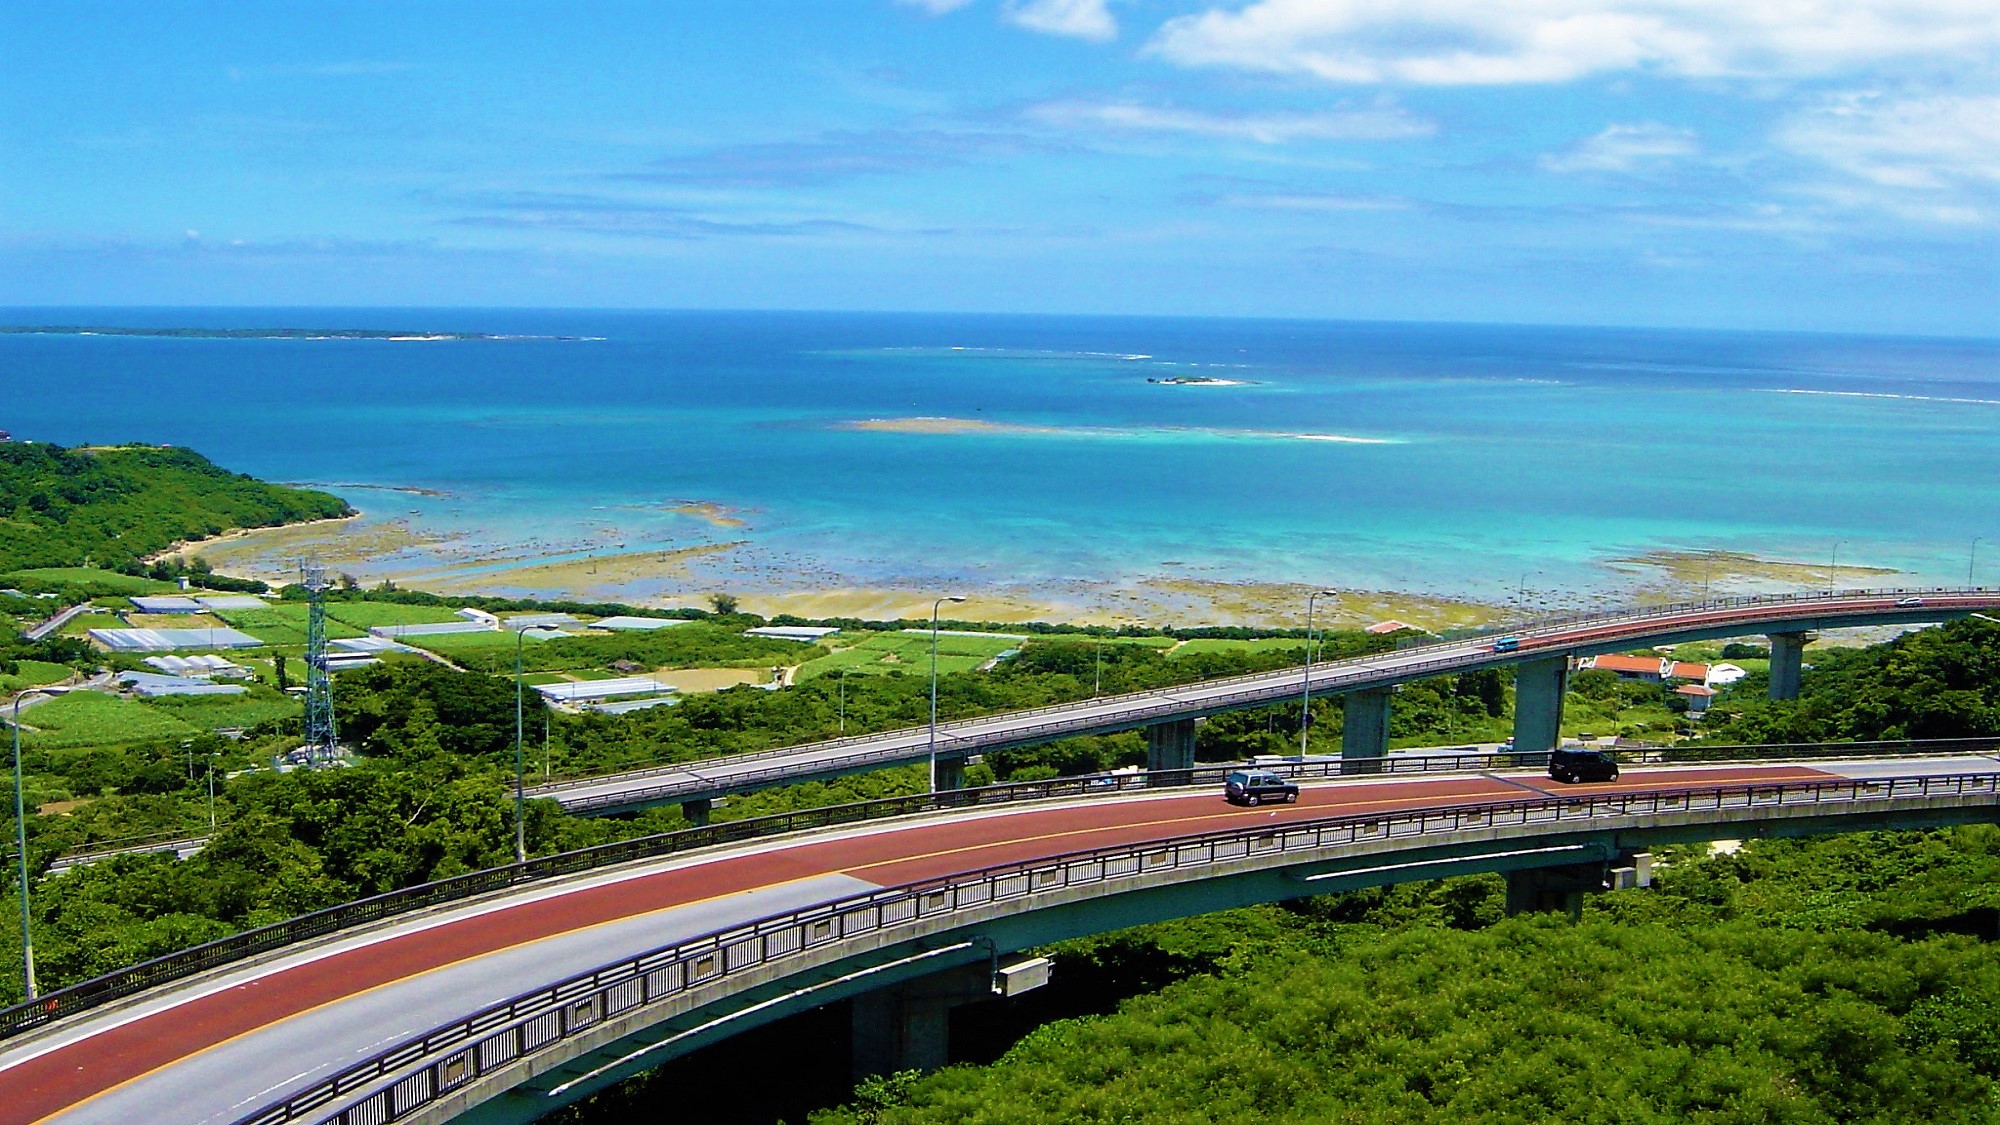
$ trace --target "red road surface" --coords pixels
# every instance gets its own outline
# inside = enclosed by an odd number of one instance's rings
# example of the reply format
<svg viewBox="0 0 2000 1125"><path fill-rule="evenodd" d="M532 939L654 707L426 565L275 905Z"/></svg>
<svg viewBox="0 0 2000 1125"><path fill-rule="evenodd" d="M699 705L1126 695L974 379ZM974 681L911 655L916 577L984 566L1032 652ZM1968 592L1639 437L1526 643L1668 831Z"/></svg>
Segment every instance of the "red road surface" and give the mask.
<svg viewBox="0 0 2000 1125"><path fill-rule="evenodd" d="M316 1007L442 966L592 925L816 875L841 873L886 887L1086 849L1186 836L1258 822L1285 823L1356 814L1535 797L1523 786L1479 775L1430 780L1339 784L1305 789L1298 804L1244 809L1227 806L1212 790L1150 799L994 813L836 839L807 840L775 850L719 856L708 862L577 890L407 933L266 975L90 1036L0 1072L0 1125L29 1125L158 1068ZM1796 766L1751 766L1679 771L1666 775L1631 772L1614 784L1559 787L1566 794L1626 789L1668 791L1735 782L1823 781L1832 775Z"/></svg>

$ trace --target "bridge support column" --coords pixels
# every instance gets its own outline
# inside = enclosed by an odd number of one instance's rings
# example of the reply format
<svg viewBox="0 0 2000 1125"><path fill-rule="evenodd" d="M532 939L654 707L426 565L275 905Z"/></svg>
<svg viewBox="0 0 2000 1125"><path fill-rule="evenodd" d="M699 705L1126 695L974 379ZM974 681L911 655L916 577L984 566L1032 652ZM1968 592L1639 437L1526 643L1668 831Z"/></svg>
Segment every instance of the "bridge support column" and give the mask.
<svg viewBox="0 0 2000 1125"><path fill-rule="evenodd" d="M1803 664L1802 655L1808 634L1800 633L1770 633L1771 654L1769 672L1769 698L1773 700L1793 700L1798 698Z"/></svg>
<svg viewBox="0 0 2000 1125"><path fill-rule="evenodd" d="M681 811L684 818L690 825L697 827L709 825L713 802L711 798L701 798L682 802Z"/></svg>
<svg viewBox="0 0 2000 1125"><path fill-rule="evenodd" d="M991 967L982 962L941 972L855 997L852 1003L852 1073L855 1079L905 1070L932 1071L949 1063L949 1025L951 1009L993 997Z"/></svg>
<svg viewBox="0 0 2000 1125"><path fill-rule="evenodd" d="M1196 728L1195 719L1189 718L1154 724L1146 728L1148 785L1186 784L1188 776L1164 771L1190 771L1195 764Z"/></svg>
<svg viewBox="0 0 2000 1125"><path fill-rule="evenodd" d="M1583 895L1605 889L1606 869L1603 864L1592 863L1511 871L1506 873L1505 911L1509 916L1531 912L1564 912L1574 921L1580 918Z"/></svg>
<svg viewBox="0 0 2000 1125"><path fill-rule="evenodd" d="M1566 654L1523 663L1516 666L1516 693L1513 743L1516 754L1541 754L1553 749L1560 743L1559 733L1566 687L1569 661Z"/></svg>
<svg viewBox="0 0 2000 1125"><path fill-rule="evenodd" d="M966 758L962 755L940 755L936 760L936 790L941 792L963 789L965 785Z"/></svg>
<svg viewBox="0 0 2000 1125"><path fill-rule="evenodd" d="M1345 693L1341 756L1343 760L1342 774L1381 772L1388 749L1392 688L1380 688Z"/></svg>

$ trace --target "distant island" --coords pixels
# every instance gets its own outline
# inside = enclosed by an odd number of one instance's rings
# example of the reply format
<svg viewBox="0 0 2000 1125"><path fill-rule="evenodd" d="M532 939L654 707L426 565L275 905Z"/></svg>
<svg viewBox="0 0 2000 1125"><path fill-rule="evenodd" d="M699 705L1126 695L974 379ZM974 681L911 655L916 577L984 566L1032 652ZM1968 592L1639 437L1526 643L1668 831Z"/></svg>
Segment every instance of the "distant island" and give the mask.
<svg viewBox="0 0 2000 1125"><path fill-rule="evenodd" d="M1255 385L1254 381L1200 376L1174 376L1165 378L1151 377L1147 378L1147 382L1153 384L1183 386L1238 386Z"/></svg>
<svg viewBox="0 0 2000 1125"><path fill-rule="evenodd" d="M455 332L432 332L362 329L159 327L45 325L41 326L0 326L0 334L91 335L201 339L377 340L398 341L535 340L576 341L598 339L594 337L510 335Z"/></svg>

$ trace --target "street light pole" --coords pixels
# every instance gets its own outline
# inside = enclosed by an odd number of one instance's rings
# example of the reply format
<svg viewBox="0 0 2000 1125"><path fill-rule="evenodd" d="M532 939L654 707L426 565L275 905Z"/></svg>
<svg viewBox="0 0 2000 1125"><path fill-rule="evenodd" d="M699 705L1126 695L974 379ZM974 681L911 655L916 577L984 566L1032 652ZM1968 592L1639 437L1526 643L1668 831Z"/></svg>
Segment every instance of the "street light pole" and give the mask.
<svg viewBox="0 0 2000 1125"><path fill-rule="evenodd" d="M1828 593L1833 594L1837 588L1837 561L1839 548L1845 541L1835 541L1832 548L1828 576Z"/></svg>
<svg viewBox="0 0 2000 1125"><path fill-rule="evenodd" d="M1967 583L1968 587L1977 586L1974 577L1977 544L1981 541L1981 537L1973 537L1970 543L1968 562Z"/></svg>
<svg viewBox="0 0 2000 1125"><path fill-rule="evenodd" d="M838 700L839 732L844 738L845 730L845 695L844 691L845 667L838 669Z"/></svg>
<svg viewBox="0 0 2000 1125"><path fill-rule="evenodd" d="M1093 700L1101 695L1102 651L1103 639L1101 634L1095 637L1095 664L1093 694Z"/></svg>
<svg viewBox="0 0 2000 1125"><path fill-rule="evenodd" d="M938 610L944 602L960 603L966 600L964 596L948 595L934 601L931 619L929 727L929 792L937 792L937 755L938 687L937 662Z"/></svg>
<svg viewBox="0 0 2000 1125"><path fill-rule="evenodd" d="M1307 753L1310 723L1310 679L1312 668L1314 635L1313 618L1316 599L1320 596L1336 596L1336 590L1318 590L1309 594L1307 612L1307 638L1305 668L1302 680L1302 704L1300 750L1302 757Z"/></svg>
<svg viewBox="0 0 2000 1125"><path fill-rule="evenodd" d="M524 716L524 696L522 666L522 649L526 628L517 628L515 671L516 695L516 729L515 734L516 780L514 805L515 851L517 864L525 862L524 782L524 759L523 738Z"/></svg>
<svg viewBox="0 0 2000 1125"><path fill-rule="evenodd" d="M12 703L12 738L18 866L20 885L20 917L25 999L33 1000L38 997L32 941L30 898L30 877L25 835L25 811L19 716L22 699L31 694L48 695L31 689L18 693Z"/></svg>

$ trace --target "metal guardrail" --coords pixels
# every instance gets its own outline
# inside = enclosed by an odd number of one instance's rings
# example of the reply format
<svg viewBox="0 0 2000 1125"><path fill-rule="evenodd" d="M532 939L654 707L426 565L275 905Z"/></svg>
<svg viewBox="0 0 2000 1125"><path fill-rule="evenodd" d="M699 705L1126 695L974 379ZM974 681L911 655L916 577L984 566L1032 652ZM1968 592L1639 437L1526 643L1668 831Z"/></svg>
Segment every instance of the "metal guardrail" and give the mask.
<svg viewBox="0 0 2000 1125"><path fill-rule="evenodd" d="M0 1009L1 1040L163 984L354 927L519 886L626 863L793 832L948 811L1048 800L1114 796L1173 786L1216 785L1241 764L1210 764L1183 770L1091 775L868 800L720 823L594 846L388 892L231 935L43 994L35 1000ZM1751 745L1617 751L1620 761L1650 764L1854 757L2000 753L2000 738L1925 741ZM1264 767L1300 780L1536 768L1546 762L1546 753L1455 753L1276 764Z"/></svg>
<svg viewBox="0 0 2000 1125"><path fill-rule="evenodd" d="M951 721L937 726L939 749L957 753L1115 727L1132 727L1198 710L1225 710L1284 700L1303 670L1291 668ZM727 785L748 787L801 774L861 769L910 757L912 742L929 743L929 727L908 728L552 783L533 788L533 795L561 800L564 792L630 780L728 767ZM1638 624L1698 612L1723 613L1719 625L1744 616L1762 621L1762 611L1779 607L1844 605L1910 597L1995 596L2000 592L1980 587L1946 588L1939 587L1742 596L1701 602L1680 602L1610 613L1580 613L1541 619L1480 634L1520 636L1522 647L1504 656L1511 659L1540 647L1534 644L1588 625ZM1492 658L1491 650L1462 638L1326 662L1314 668L1313 688L1333 693L1364 686L1388 672L1398 681L1425 673L1444 674ZM636 789L614 801L564 801L566 809L592 808L669 798L679 791L698 792L711 787L683 784ZM737 771L738 764L827 753L805 764ZM1038 716L1052 716L1052 721L1019 726L995 726ZM1409 663L1409 657L1429 652L1451 654ZM1105 708L1125 708L1114 719L1103 716ZM1190 709L1189 693L1201 694L1198 706ZM1244 690L1214 692L1235 686Z"/></svg>
<svg viewBox="0 0 2000 1125"><path fill-rule="evenodd" d="M1469 804L1236 829L1175 839L1079 851L1043 860L1019 862L838 900L666 946L522 994L376 1054L235 1125L278 1125L306 1120L331 1125L387 1125L481 1078L645 1007L665 1004L727 980L844 940L1081 886L1102 886L1156 872L1209 866L1263 856L1321 852L1345 846L1516 825L1561 824L1713 810L1928 799L2000 792L2000 774L1978 774L1796 784L1750 785Z"/></svg>

